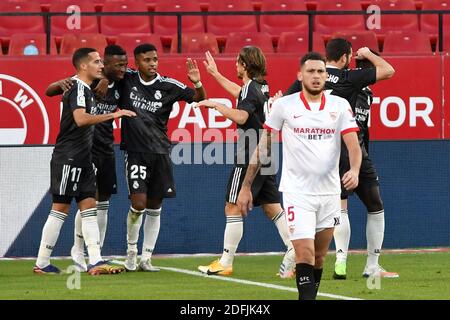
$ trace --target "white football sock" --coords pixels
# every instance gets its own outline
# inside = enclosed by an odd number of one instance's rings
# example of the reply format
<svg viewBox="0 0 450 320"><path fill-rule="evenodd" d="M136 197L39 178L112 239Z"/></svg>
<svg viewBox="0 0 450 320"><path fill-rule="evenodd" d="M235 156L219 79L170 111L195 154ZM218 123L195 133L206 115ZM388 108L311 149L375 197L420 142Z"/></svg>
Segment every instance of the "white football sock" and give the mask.
<svg viewBox="0 0 450 320"><path fill-rule="evenodd" d="M100 235L100 246L102 249L104 242L107 226L108 215L109 205L109 201L100 201L102 202L97 202L97 218Z"/></svg>
<svg viewBox="0 0 450 320"><path fill-rule="evenodd" d="M78 210L75 216L74 231L74 247L77 252L85 254L84 253L84 240L82 230L82 223L81 219L80 210Z"/></svg>
<svg viewBox="0 0 450 320"><path fill-rule="evenodd" d="M288 249L289 249L293 246L291 241L290 241L285 218L285 214L284 210L271 219L272 221L275 225L278 230L278 231L283 242L287 248Z"/></svg>
<svg viewBox="0 0 450 320"><path fill-rule="evenodd" d="M243 234L243 220L242 216L238 215L234 216L226 216L226 226L224 234L224 247L222 255L220 262L222 266L227 267L232 265L236 251Z"/></svg>
<svg viewBox="0 0 450 320"><path fill-rule="evenodd" d="M348 213L348 209L341 209L341 216L339 225L335 226L334 233L334 239L336 250L336 262L346 262L348 253L349 245L351 234L351 230Z"/></svg>
<svg viewBox="0 0 450 320"><path fill-rule="evenodd" d="M61 228L67 216L67 214L53 210L52 209L42 230L42 235L37 259L36 264L39 268L43 268L47 267L50 263L50 257L54 247L55 246L59 236Z"/></svg>
<svg viewBox="0 0 450 320"><path fill-rule="evenodd" d="M385 222L384 214L384 210L381 210L377 212L369 212L367 218L366 232L367 242L367 252L368 250L367 265L370 266L374 266L378 265L378 262L381 251L384 236Z"/></svg>
<svg viewBox="0 0 450 320"><path fill-rule="evenodd" d="M157 239L159 234L160 226L160 220L161 208L157 209L152 209L146 208L146 215L144 225L144 238L142 252L141 260L144 261L151 258Z"/></svg>
<svg viewBox="0 0 450 320"><path fill-rule="evenodd" d="M145 212L145 209L141 211L135 209L131 207L130 207L127 218L127 250L137 252L137 244L139 237L139 233L142 223L142 217Z"/></svg>
<svg viewBox="0 0 450 320"><path fill-rule="evenodd" d="M100 249L100 237L97 219L96 208L91 208L80 212L82 223L82 227L83 235L87 247L89 258L89 264L94 265L102 260Z"/></svg>

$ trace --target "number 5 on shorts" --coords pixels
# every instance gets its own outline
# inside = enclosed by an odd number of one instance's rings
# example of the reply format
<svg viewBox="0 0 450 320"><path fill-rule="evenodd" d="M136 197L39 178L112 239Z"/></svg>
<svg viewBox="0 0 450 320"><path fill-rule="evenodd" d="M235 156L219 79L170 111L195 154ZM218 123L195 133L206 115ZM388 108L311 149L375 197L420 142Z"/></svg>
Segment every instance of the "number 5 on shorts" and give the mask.
<svg viewBox="0 0 450 320"><path fill-rule="evenodd" d="M288 221L290 222L294 221L295 217L294 210L294 206L289 206L287 211L288 213Z"/></svg>

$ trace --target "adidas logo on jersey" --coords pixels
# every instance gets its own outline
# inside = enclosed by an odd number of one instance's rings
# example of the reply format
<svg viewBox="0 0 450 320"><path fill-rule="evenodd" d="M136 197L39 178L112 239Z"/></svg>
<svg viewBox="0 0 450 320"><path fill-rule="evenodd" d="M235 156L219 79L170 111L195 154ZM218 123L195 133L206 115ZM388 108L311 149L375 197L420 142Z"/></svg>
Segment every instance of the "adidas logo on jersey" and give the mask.
<svg viewBox="0 0 450 320"><path fill-rule="evenodd" d="M172 193L173 191L170 187L167 191L167 193Z"/></svg>

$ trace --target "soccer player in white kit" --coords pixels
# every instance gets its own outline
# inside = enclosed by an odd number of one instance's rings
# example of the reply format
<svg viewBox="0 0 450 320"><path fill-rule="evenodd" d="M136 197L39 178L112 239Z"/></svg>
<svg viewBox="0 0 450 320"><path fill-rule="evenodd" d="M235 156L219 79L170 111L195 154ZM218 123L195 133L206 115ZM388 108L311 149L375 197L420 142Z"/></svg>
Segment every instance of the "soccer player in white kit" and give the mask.
<svg viewBox="0 0 450 320"><path fill-rule="evenodd" d="M245 213L252 207L251 185L262 163L266 162L268 154L270 154L271 130L282 131L283 151L282 177L279 189L283 194L284 207L286 211L286 221L296 255L296 280L300 300L312 300L316 298L323 268L324 259L333 235L334 226L339 223L340 213L340 193L339 162L341 143L341 136L349 151L350 169L344 174L342 181L346 190L354 189L358 184L358 176L362 157L356 132L359 130L350 105L345 99L324 93L324 87L327 76L325 60L320 54L311 52L301 58L301 72L303 91L277 99L265 123L266 132L253 156L252 161L247 171L238 199L238 204Z"/></svg>

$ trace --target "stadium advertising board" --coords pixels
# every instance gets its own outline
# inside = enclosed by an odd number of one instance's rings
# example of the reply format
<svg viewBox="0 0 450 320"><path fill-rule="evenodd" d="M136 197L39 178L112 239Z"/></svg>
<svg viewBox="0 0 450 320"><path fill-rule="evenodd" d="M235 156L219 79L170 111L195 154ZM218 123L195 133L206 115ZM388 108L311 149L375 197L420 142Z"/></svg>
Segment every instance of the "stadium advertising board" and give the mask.
<svg viewBox="0 0 450 320"><path fill-rule="evenodd" d="M409 57L388 57L388 61L395 67L396 73L393 79L381 82L373 87L374 95L371 117L371 140L442 139L443 108L442 103L442 80L446 83L446 88L450 88L448 76L443 80L442 75L450 75L450 61L446 57L444 66L441 57L437 56ZM69 57L35 58L5 58L0 61L0 144L53 144L59 131L60 99L45 97L45 89L49 83L70 76L73 72ZM173 141L196 142L207 141L235 141L234 125L214 110L200 109L185 103L175 103L169 124L169 134ZM296 78L299 62L297 57L268 55L268 80L272 94L279 90L285 91ZM185 57L171 55L160 57L159 72L188 84L185 62ZM199 56L198 60L202 75L202 81L207 91L209 98L218 99L227 106L235 107L237 101L224 91L207 73L201 62L204 58ZM234 56L224 56L216 59L219 69L225 76L238 82ZM120 121L115 121L116 142L120 140ZM450 115L446 113L446 138L450 137L449 123ZM447 89L446 95L450 100L450 95ZM130 66L135 65L131 59Z"/></svg>

